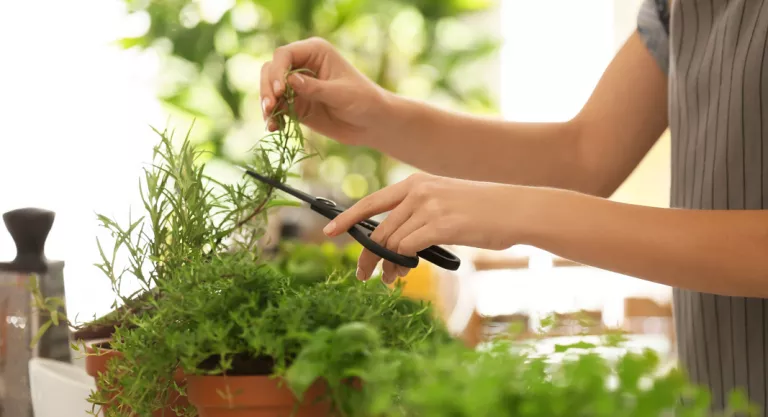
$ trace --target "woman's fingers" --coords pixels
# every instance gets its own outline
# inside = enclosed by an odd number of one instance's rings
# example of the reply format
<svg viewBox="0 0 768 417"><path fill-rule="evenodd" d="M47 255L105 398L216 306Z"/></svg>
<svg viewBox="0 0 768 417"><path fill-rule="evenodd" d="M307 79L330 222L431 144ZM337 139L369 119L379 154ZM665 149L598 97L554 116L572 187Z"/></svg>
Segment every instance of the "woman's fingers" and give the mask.
<svg viewBox="0 0 768 417"><path fill-rule="evenodd" d="M275 102L275 98L269 85L270 79L269 75L270 71L271 62L267 62L261 67L260 86L260 90L261 106L264 120L267 120L273 107Z"/></svg>
<svg viewBox="0 0 768 417"><path fill-rule="evenodd" d="M381 258L364 248L358 260L357 272L356 273L358 279L364 281L368 280L371 276L376 266Z"/></svg>
<svg viewBox="0 0 768 417"><path fill-rule="evenodd" d="M400 245L403 239L425 226L427 224L427 220L423 219L419 214L412 215L395 230L390 235L387 241L387 248L407 256L413 256L416 254L414 253L405 254L400 252Z"/></svg>
<svg viewBox="0 0 768 417"><path fill-rule="evenodd" d="M402 239L425 225L426 221L417 215L413 215L405 222L393 233L391 235L387 241L387 249L407 256L416 256L416 253L411 253L407 254L399 252L400 243ZM397 276L404 277L410 270L409 268L402 266L396 266L395 273Z"/></svg>
<svg viewBox="0 0 768 417"><path fill-rule="evenodd" d="M274 132L278 127L276 122L268 119L275 111L276 106L281 105L280 100L286 89L286 75L292 70L299 68L305 68L315 73L319 72L320 68L324 61L323 56L328 54L332 48L327 42L318 38L310 38L279 47L274 52L272 61L266 63L262 66L260 80L260 94L263 117L267 122L267 129ZM301 77L292 81L300 82Z"/></svg>
<svg viewBox="0 0 768 417"><path fill-rule="evenodd" d="M271 118L279 102L279 96L274 94L272 87L270 87L270 73L273 66L272 62L268 62L262 65L260 83L260 93L263 118L266 122L268 131L272 132L278 129L277 122Z"/></svg>
<svg viewBox="0 0 768 417"><path fill-rule="evenodd" d="M436 229L415 215L411 217L391 235L386 245L387 249L405 256L416 256L417 252L436 243L439 239L435 232ZM387 284L393 283L398 276L405 276L409 269L384 260L382 280ZM366 250L361 255L358 265L358 270L368 274L363 280L369 277L378 262L380 258Z"/></svg>
<svg viewBox="0 0 768 417"><path fill-rule="evenodd" d="M334 107L338 107L340 103L345 103L349 102L349 97L347 85L343 81L335 80L321 80L312 76L311 74L306 74L297 72L290 75L287 80L290 85L297 94L298 98L321 103Z"/></svg>
<svg viewBox="0 0 768 417"><path fill-rule="evenodd" d="M437 233L437 228L430 224L426 224L403 238L399 243L398 252L407 256L415 256L417 252L422 250L430 246L444 244L441 240L441 236Z"/></svg>
<svg viewBox="0 0 768 417"><path fill-rule="evenodd" d="M397 266L389 261L383 261L383 270L382 281L386 284L392 284L396 280L397 276Z"/></svg>
<svg viewBox="0 0 768 417"><path fill-rule="evenodd" d="M403 266L399 266L398 264L397 269L397 276L400 277L405 277L408 273L410 270L411 269Z"/></svg>
<svg viewBox="0 0 768 417"><path fill-rule="evenodd" d="M336 236L347 231L354 225L360 222L376 215L393 209L399 205L407 196L410 185L407 181L403 181L377 191L365 197L339 215L333 220L323 229L324 233L330 237Z"/></svg>
<svg viewBox="0 0 768 417"><path fill-rule="evenodd" d="M408 221L412 214L412 209L411 205L404 201L395 208L376 228L370 236L371 240L386 248L389 246L388 241L391 235L397 231L402 225ZM362 276L364 280L370 277L381 258L369 251L365 250L361 255L358 264L358 274ZM388 262L384 262L383 279L385 282L392 281L396 278L397 272L396 267Z"/></svg>
<svg viewBox="0 0 768 417"><path fill-rule="evenodd" d="M288 72L294 69L309 67L310 70L317 71L312 63L323 61L317 58L321 55L328 53L328 46L326 42L317 38L311 38L291 43L277 48L274 53L272 63L269 74L269 85L272 92L277 96L281 95L284 91L285 87L285 77Z"/></svg>

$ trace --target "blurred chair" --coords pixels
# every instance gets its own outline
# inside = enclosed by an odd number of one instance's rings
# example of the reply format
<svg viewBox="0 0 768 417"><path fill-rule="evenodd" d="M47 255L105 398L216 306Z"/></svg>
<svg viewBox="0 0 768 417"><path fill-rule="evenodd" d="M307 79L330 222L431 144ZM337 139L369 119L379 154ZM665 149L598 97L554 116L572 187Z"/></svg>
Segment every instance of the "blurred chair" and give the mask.
<svg viewBox="0 0 768 417"><path fill-rule="evenodd" d="M509 337L516 340L523 340L533 337L530 326L530 316L523 313L510 314L484 317L483 326L483 338L489 340L498 337L504 338Z"/></svg>
<svg viewBox="0 0 768 417"><path fill-rule="evenodd" d="M513 256L505 254L490 253L483 251L475 255L472 259L474 270L479 271L504 270L526 269L529 268L530 259L529 256Z"/></svg>
<svg viewBox="0 0 768 417"><path fill-rule="evenodd" d="M34 358L29 361L30 387L33 409L35 417L69 417L86 416L92 409L92 405L87 400L95 386L94 380L82 369L74 365L59 361L42 358Z"/></svg>
<svg viewBox="0 0 768 417"><path fill-rule="evenodd" d="M668 338L673 355L676 351L676 339L674 331L673 309L671 303L658 303L651 299L638 297L629 297L624 300L624 317L623 326L625 331L636 334L661 334Z"/></svg>
<svg viewBox="0 0 768 417"><path fill-rule="evenodd" d="M547 336L564 336L587 335L600 335L605 333L606 329L603 320L603 315L602 311L592 311L582 310L582 311L562 313L555 313L554 317L555 321L555 325L547 334Z"/></svg>

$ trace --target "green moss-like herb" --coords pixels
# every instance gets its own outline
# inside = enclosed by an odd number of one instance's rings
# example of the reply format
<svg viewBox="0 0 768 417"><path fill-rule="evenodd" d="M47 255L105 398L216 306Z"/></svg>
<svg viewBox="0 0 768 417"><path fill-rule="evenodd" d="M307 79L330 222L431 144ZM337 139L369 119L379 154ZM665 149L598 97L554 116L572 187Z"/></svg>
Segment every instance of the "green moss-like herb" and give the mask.
<svg viewBox="0 0 768 417"><path fill-rule="evenodd" d="M357 365L353 362L339 363L337 355L357 343L370 343L371 348L379 346L401 352L426 342L450 340L444 329L433 320L433 314L428 305L402 298L398 290L393 291L377 280L362 284L350 274L337 275L316 283L297 282L264 264L258 264L249 256L237 254L214 259L210 262L185 265L174 278L161 284L164 297L158 301L155 309L136 318L134 329L118 329L112 347L125 355L125 360L114 362L107 379L119 380L113 387L120 403L131 406L136 412L148 413L161 407L173 384L168 381L178 367L188 374L260 375L287 376L298 397L317 377L333 382L329 394L343 404L356 394L341 383ZM311 345L319 331L334 335L332 356L312 355ZM355 323L366 323L364 328L355 328ZM308 373L309 368L317 371Z"/></svg>

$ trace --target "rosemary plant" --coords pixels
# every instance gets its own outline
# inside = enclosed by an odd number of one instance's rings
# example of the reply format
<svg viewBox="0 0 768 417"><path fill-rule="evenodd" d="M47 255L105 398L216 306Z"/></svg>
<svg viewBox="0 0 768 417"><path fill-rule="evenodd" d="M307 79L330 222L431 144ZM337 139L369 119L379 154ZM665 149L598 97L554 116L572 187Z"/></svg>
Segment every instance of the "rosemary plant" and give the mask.
<svg viewBox="0 0 768 417"><path fill-rule="evenodd" d="M115 328L122 325L133 326L131 316L154 305L148 299L160 297L158 285L183 264L209 258L214 254L235 251L259 251L258 242L266 230L268 209L278 206L295 204L289 201L276 199L270 186L245 179L235 184L223 183L205 173L204 151L196 150L186 134L180 145L176 141L174 132L155 130L160 139L154 149L152 164L144 170L140 183L140 194L143 205L143 215L135 219L130 214L125 224L101 214L97 215L100 226L108 230L113 242L110 248L97 241L101 261L96 265L109 280L116 298L109 314L82 324L73 323L62 315L56 300L43 300L34 284L30 289L36 295L37 307L53 319L44 324L37 338L55 321L64 320L74 330L78 339L97 339L111 336ZM305 152L305 138L293 106L295 92L288 86L280 106L276 107L271 117L278 123L279 129L263 137L252 151L251 166L282 183L291 175L291 169L310 155ZM126 285L139 288L125 293Z"/></svg>
<svg viewBox="0 0 768 417"><path fill-rule="evenodd" d="M104 323L119 323L114 329L110 347L121 354L120 361L110 361L107 371L99 377L99 388L89 399L94 405L108 404L107 416L149 415L165 406L173 392L185 390L174 382L174 374L257 375L286 377L298 397L311 376L327 380L330 386L328 394L340 407L350 404L356 394L345 389L339 378L351 376L355 368L339 363L331 356L313 357L304 350L319 334L332 333L354 337L357 323L365 323L364 328L357 327L358 335L376 334L377 346L403 353L420 344L444 343L451 339L428 304L403 298L399 289L392 290L378 280L361 283L354 278L354 264L339 260L333 273L328 268L319 274L294 274L283 258L270 261L260 256L258 242L265 232L268 209L286 203L275 199L271 187L248 179L233 185L222 183L206 175L197 153L186 138L178 148L168 132L159 132L160 140L152 167L145 171L141 191L145 215L122 226L102 215L98 218L116 240L110 251L99 243L102 261L98 266L112 283L115 294L120 294L127 276L140 284L140 291L119 296L121 304ZM295 165L307 157L302 129L293 105L294 93L289 86L272 116L280 128L263 138L254 149L253 165L258 171L284 182ZM128 260L125 268L118 265L123 257ZM192 409L177 412L195 415Z"/></svg>

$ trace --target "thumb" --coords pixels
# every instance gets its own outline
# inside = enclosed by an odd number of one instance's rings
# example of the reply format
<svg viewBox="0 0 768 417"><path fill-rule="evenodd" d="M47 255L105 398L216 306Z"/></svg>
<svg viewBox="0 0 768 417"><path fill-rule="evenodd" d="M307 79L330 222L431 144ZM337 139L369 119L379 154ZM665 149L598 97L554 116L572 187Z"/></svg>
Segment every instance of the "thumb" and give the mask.
<svg viewBox="0 0 768 417"><path fill-rule="evenodd" d="M289 77L288 81L292 88L301 96L312 101L317 101L332 106L339 104L340 98L345 95L339 93L340 86L330 81L320 80L316 78L302 74L296 73Z"/></svg>

